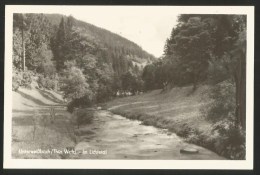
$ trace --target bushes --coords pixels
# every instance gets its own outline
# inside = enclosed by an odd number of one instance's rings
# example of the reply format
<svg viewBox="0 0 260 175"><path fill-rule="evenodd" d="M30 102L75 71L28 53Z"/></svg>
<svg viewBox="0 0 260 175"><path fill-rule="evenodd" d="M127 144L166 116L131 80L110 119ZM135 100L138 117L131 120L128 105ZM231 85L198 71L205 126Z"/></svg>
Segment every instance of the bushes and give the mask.
<svg viewBox="0 0 260 175"><path fill-rule="evenodd" d="M217 152L222 155L231 159L245 159L245 131L241 127L237 125L235 114L236 105L235 98L235 88L234 84L230 81L226 81L219 84L215 85L209 97L214 101L208 105L205 111L205 107L201 110L203 115L209 120L213 122L212 136L215 136L212 140L212 145Z"/></svg>
<svg viewBox="0 0 260 175"><path fill-rule="evenodd" d="M214 102L209 104L207 107L208 111L203 111L205 117L210 120L215 122L221 119L229 118L230 120L234 120L235 116L235 104L236 106L235 99L235 85L230 82L226 81L219 84L215 85L210 94L210 98L213 99Z"/></svg>
<svg viewBox="0 0 260 175"><path fill-rule="evenodd" d="M33 74L31 71L26 71L22 73L22 75L21 86L27 88L31 88L31 86Z"/></svg>
<svg viewBox="0 0 260 175"><path fill-rule="evenodd" d="M12 82L12 89L13 91L17 91L21 85L22 75L22 74L15 69L13 67Z"/></svg>
<svg viewBox="0 0 260 175"><path fill-rule="evenodd" d="M17 70L13 68L12 81L12 89L13 91L17 91L19 88L20 87L31 88L31 86L33 74L31 71L26 71L22 72Z"/></svg>
<svg viewBox="0 0 260 175"><path fill-rule="evenodd" d="M67 107L67 111L71 113L75 110L73 109L76 108L89 107L93 105L93 101L88 97L90 96L84 96L84 97L77 99L75 99L68 103Z"/></svg>
<svg viewBox="0 0 260 175"><path fill-rule="evenodd" d="M50 90L54 90L57 89L57 85L58 81L54 79L52 79L48 77L44 77L43 75L39 75L38 80L37 78L37 82L40 88L45 88Z"/></svg>
<svg viewBox="0 0 260 175"><path fill-rule="evenodd" d="M58 82L58 80L48 77L44 77L44 76L40 74L36 74L31 71L18 71L17 69L13 68L12 81L12 89L13 91L17 91L19 88L20 87L31 88L31 85L33 81L33 79L36 79L37 82L39 87L41 88L45 88L51 90L56 90Z"/></svg>
<svg viewBox="0 0 260 175"><path fill-rule="evenodd" d="M213 129L212 131L213 135L217 135L216 141L214 145L217 151L218 152L222 155L231 159L245 159L245 132L240 128L235 125L235 123L227 119L225 120L220 121L213 125Z"/></svg>

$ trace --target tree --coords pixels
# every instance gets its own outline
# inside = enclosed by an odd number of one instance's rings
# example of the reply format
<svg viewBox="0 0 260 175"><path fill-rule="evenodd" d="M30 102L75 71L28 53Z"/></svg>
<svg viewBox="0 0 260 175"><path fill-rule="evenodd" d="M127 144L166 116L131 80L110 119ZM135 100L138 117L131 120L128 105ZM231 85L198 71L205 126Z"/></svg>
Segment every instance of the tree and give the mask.
<svg viewBox="0 0 260 175"><path fill-rule="evenodd" d="M245 115L246 103L245 105L246 97L246 15L221 15L219 16L214 16L214 21L213 25L215 30L212 30L211 35L215 42L214 49L212 49L212 53L214 57L218 62L224 68L223 71L228 75L227 78L231 79L234 85L235 89L235 119L237 127L241 126L244 130L246 125L245 122L246 113Z"/></svg>
<svg viewBox="0 0 260 175"><path fill-rule="evenodd" d="M26 29L27 25L26 26L25 20L26 18L24 14L14 14L13 18L14 20L14 30L17 29L21 31L21 43L20 41L21 47L21 57L20 55L21 61L21 66L24 72L25 70L25 49L26 35L25 37L26 33Z"/></svg>
<svg viewBox="0 0 260 175"><path fill-rule="evenodd" d="M144 86L145 90L151 90L155 88L155 82L154 84L155 77L155 73L156 69L155 65L151 64L147 65L144 68L142 76L142 80L144 81Z"/></svg>
<svg viewBox="0 0 260 175"><path fill-rule="evenodd" d="M208 60L210 59L212 45L207 23L199 17L191 17L187 22L180 25L178 31L175 36L173 36L174 43L177 43L172 45L173 49L177 55L181 58L180 68L186 78L190 79L193 84L193 88L195 91L198 81L205 77L208 64Z"/></svg>
<svg viewBox="0 0 260 175"><path fill-rule="evenodd" d="M13 64L15 67L15 68L19 69L23 69L22 65L23 65L22 61L23 53L22 41L21 32L17 27L15 30L14 28L13 39Z"/></svg>
<svg viewBox="0 0 260 175"><path fill-rule="evenodd" d="M86 79L84 76L84 75L80 69L76 67L67 68L67 69L65 73L65 76L62 81L63 85L62 85L61 89L64 93L64 98L69 100L70 101L74 100L75 99L79 99L87 95L88 95L92 96L92 92L89 89L89 85L86 81Z"/></svg>
<svg viewBox="0 0 260 175"><path fill-rule="evenodd" d="M97 98L97 102L103 102L109 99L113 96L114 92L113 86L114 80L113 82L114 74L113 69L111 65L104 63L100 63L100 66L99 64L97 69L96 67L98 80Z"/></svg>
<svg viewBox="0 0 260 175"><path fill-rule="evenodd" d="M14 45L13 50L14 48L15 65L20 57L20 67L24 72L25 67L29 70L35 71L41 63L43 61L46 59L50 59L52 58L43 57L43 55L53 55L51 54L46 54L47 52L51 52L50 47L50 38L52 31L50 24L46 18L43 14L14 14L14 36L13 41Z"/></svg>
<svg viewBox="0 0 260 175"><path fill-rule="evenodd" d="M66 31L64 18L62 17L60 22L58 30L54 39L52 48L54 56L56 63L57 70L60 70L64 68L64 61L65 63L64 56L65 56L64 54L65 48L64 50L64 45L66 41Z"/></svg>
<svg viewBox="0 0 260 175"><path fill-rule="evenodd" d="M134 74L129 71L127 72L121 76L122 86L122 90L126 92L132 92L130 93L135 94L137 92L139 84L137 82L137 78Z"/></svg>
<svg viewBox="0 0 260 175"><path fill-rule="evenodd" d="M225 20L226 22L226 30L227 31L223 32L223 26L219 29L222 31L223 45L228 45L228 51L227 48L219 48L218 53L219 51L219 58L229 74L234 83L235 87L236 101L236 107L235 111L236 123L237 126L241 126L244 130L246 126L245 120L246 122L246 64L246 16L226 16L228 17L223 17L222 21Z"/></svg>
<svg viewBox="0 0 260 175"><path fill-rule="evenodd" d="M246 17L243 15L211 15L185 14L179 16L177 26L172 31L171 35L166 41L163 61L167 63L163 65L163 70L166 70L169 79L176 84L183 85L191 83L193 84L194 89L196 89L196 85L207 78L210 79L214 78L214 83L219 83L222 81L231 80L233 86L229 87L235 87L236 97L235 114L234 114L236 125L245 128L245 100L246 74L245 70L246 60ZM147 68L144 71L143 77L146 77L146 84L154 75L153 71L150 71L150 78L147 74ZM162 72L156 68L157 71L156 76ZM171 65L167 69L167 64ZM233 97L225 97L229 99Z"/></svg>

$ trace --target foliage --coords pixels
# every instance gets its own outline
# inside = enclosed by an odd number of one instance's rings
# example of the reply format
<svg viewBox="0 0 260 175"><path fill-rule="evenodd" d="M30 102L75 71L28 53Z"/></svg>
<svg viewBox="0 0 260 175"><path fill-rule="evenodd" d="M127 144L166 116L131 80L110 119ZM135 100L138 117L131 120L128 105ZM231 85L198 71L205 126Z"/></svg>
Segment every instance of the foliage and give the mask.
<svg viewBox="0 0 260 175"><path fill-rule="evenodd" d="M115 88L115 86L113 86L114 80L113 82L114 74L112 66L104 63L98 66L100 68L96 69L97 73L98 81L98 87L97 91L96 100L98 103L101 102L103 102L110 99L115 93L116 92L113 92L118 90L113 88Z"/></svg>
<svg viewBox="0 0 260 175"><path fill-rule="evenodd" d="M177 25L173 28L170 36L166 41L164 51L164 55L161 60L145 66L142 77L144 81L146 90L178 86L193 85L195 91L198 83L209 83L214 86L217 86L215 90L221 91L232 90L232 92L220 92L231 96L229 98L221 97L216 95L212 98L216 100L218 104L210 110L214 113L208 115L214 118L223 118L228 117L227 113L231 113L235 121L245 129L245 88L246 84L245 80L246 50L246 19L244 15L216 15L184 14L179 16ZM216 84L229 80L229 84L220 87ZM230 100L233 102L224 102Z"/></svg>
<svg viewBox="0 0 260 175"><path fill-rule="evenodd" d="M45 16L41 14L37 15L38 14L32 15L34 14L26 14L27 20L27 24L29 27L27 31L28 33L27 41L25 46L25 50L26 64L27 68L31 70L36 70L42 62L43 62L48 59L51 60L52 58L52 52L49 47L50 43L51 33L52 35L52 30L50 24Z"/></svg>
<svg viewBox="0 0 260 175"><path fill-rule="evenodd" d="M141 49L138 45L122 37L105 30L77 20L71 16L68 17L60 15L36 14L14 14L13 33L13 65L18 71L26 69L38 74L36 78L39 86L49 89L57 89L62 90L69 103L68 108L72 109L79 106L88 106L93 103L105 101L116 95L118 91L122 91L122 75L130 71L134 78L130 86L124 89L125 91L140 92L143 87L143 82L140 78L141 70L138 66L133 64L134 62L139 64L153 60L154 57ZM14 74L13 89L17 89L24 80L20 74Z"/></svg>
<svg viewBox="0 0 260 175"><path fill-rule="evenodd" d="M235 110L236 106L235 99L235 88L233 83L226 81L216 85L212 89L210 94L210 98L214 101L213 102L208 104L206 108L207 109L206 113L204 112L205 117L215 122L220 120L227 119L227 118L231 120L235 121Z"/></svg>
<svg viewBox="0 0 260 175"><path fill-rule="evenodd" d="M22 35L20 30L16 28L14 29L13 38L13 64L14 68L18 69L22 69L22 56L23 52L22 47Z"/></svg>
<svg viewBox="0 0 260 175"><path fill-rule="evenodd" d="M50 60L45 60L45 61L41 63L37 69L37 71L38 73L48 77L54 78L56 75L56 68L52 61Z"/></svg>
<svg viewBox="0 0 260 175"><path fill-rule="evenodd" d="M230 81L226 81L216 85L212 90L211 95L210 93L210 98L212 98L213 102L208 104L202 111L203 115L209 120L213 121L213 125L212 134L215 136L214 141L211 146L215 148L217 152L226 157L228 157L231 159L245 159L245 131L241 127L236 119L235 113L236 109L235 89L235 85Z"/></svg>
<svg viewBox="0 0 260 175"><path fill-rule="evenodd" d="M64 93L64 98L69 100L70 101L74 99L78 99L81 98L87 94L91 95L91 93L88 88L89 88L89 86L86 81L86 79L84 75L80 69L76 67L70 67L72 68L68 68L65 72L65 75L63 79L62 80L62 84L61 89Z"/></svg>
<svg viewBox="0 0 260 175"><path fill-rule="evenodd" d="M33 73L30 71L18 71L17 69L13 68L12 81L12 89L13 91L17 91L19 88L20 87L31 88L31 85L33 77Z"/></svg>
<svg viewBox="0 0 260 175"><path fill-rule="evenodd" d="M214 86L210 96L211 100L208 105L204 106L201 113L215 125L214 134L215 139L209 140L200 133L184 126L178 133L185 137L188 137L189 141L209 147L221 154L232 159L244 159L245 149L245 109L245 104L246 74L245 70L246 60L246 16L242 15L215 15L185 14L179 16L177 25L173 28L170 36L166 41L164 51L164 55L160 62L148 65L144 68L143 77L146 90L160 88L165 88L165 85L171 84L171 86L182 86L194 84L193 85L195 91L197 83L209 83ZM159 82L158 77L163 77ZM200 143L202 139L206 143Z"/></svg>
<svg viewBox="0 0 260 175"><path fill-rule="evenodd" d="M208 71L207 69L208 75L207 82L212 85L215 85L228 79L230 75L229 74L227 70L220 59L212 58L209 62Z"/></svg>
<svg viewBox="0 0 260 175"><path fill-rule="evenodd" d="M14 67L13 66L12 81L12 89L13 91L17 91L21 85L22 78L22 74Z"/></svg>
<svg viewBox="0 0 260 175"><path fill-rule="evenodd" d="M241 130L243 129L238 127L237 126L234 121L231 121L227 119L218 122L214 124L212 133L217 135L217 138L214 146L220 154L231 159L245 159L245 131Z"/></svg>
<svg viewBox="0 0 260 175"><path fill-rule="evenodd" d="M186 80L194 85L194 89L196 88L196 84L202 80L206 77L206 72L208 64L208 59L210 59L211 51L213 47L211 43L212 43L212 39L210 33L210 28L207 20L200 18L202 17L196 16L198 17L191 17L185 22L179 24L172 32L171 37L166 45L165 51L167 55L173 54L177 56L171 58L174 59L179 58L178 68L181 73L182 79Z"/></svg>
<svg viewBox="0 0 260 175"><path fill-rule="evenodd" d="M29 71L26 71L22 73L22 75L21 86L27 88L31 88L32 79L33 75L33 73Z"/></svg>
<svg viewBox="0 0 260 175"><path fill-rule="evenodd" d="M156 68L154 64L150 64L146 66L145 67L143 71L142 78L144 82L144 86L145 90L157 89L155 88L157 88L155 82L155 74Z"/></svg>
<svg viewBox="0 0 260 175"><path fill-rule="evenodd" d="M122 88L123 91L126 92L131 92L132 94L136 94L137 92L141 92L143 88L143 80L142 82L141 78L137 77L137 75L133 74L133 73L129 71L127 72L121 76Z"/></svg>
<svg viewBox="0 0 260 175"><path fill-rule="evenodd" d="M81 108L88 107L93 105L93 101L94 100L90 99L90 97L86 95L87 96L84 96L78 99L74 99L68 103L67 107L67 111L71 113L76 109L74 108Z"/></svg>
<svg viewBox="0 0 260 175"><path fill-rule="evenodd" d="M39 87L41 88L45 88L51 90L57 90L57 88L58 80L56 78L44 77L43 75L39 75L37 81Z"/></svg>

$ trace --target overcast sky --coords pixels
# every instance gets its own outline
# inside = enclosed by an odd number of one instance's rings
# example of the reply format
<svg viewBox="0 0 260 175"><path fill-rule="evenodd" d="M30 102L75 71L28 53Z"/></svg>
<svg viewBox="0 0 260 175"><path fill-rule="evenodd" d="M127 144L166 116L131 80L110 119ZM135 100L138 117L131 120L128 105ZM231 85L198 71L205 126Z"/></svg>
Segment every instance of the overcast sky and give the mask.
<svg viewBox="0 0 260 175"><path fill-rule="evenodd" d="M172 8L159 9L155 7L120 7L116 6L112 7L93 7L90 6L86 7L68 8L60 10L55 12L67 15L71 15L77 19L81 20L106 29L118 34L136 43L143 48L143 49L157 57L161 56L163 52L164 45L167 38L170 34L172 29L176 24L176 20L178 15Z"/></svg>
<svg viewBox="0 0 260 175"><path fill-rule="evenodd" d="M245 14L253 11L251 7L229 6L227 11L227 7L217 6L203 6L199 7L189 6L122 6L84 6L46 5L36 6L38 5L24 6L14 6L6 6L6 12L8 15L8 11L19 13L56 13L60 14L71 15L78 19L106 29L118 34L140 45L143 49L158 57L162 55L165 42L167 38L170 34L172 29L176 24L177 16L180 14ZM250 22L253 23L253 16Z"/></svg>

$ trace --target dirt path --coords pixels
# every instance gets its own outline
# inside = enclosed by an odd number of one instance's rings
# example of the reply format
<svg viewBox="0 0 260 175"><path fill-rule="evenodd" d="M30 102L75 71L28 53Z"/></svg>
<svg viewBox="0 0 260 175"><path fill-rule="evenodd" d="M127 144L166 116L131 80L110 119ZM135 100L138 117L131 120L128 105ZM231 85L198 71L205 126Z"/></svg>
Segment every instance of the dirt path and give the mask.
<svg viewBox="0 0 260 175"><path fill-rule="evenodd" d="M215 159L213 160L221 159L225 159L204 148L194 145L186 143L179 137L172 133L167 132L167 130L160 129L150 126L145 126L140 123L142 122L130 120L118 115L115 115L108 111L102 110L96 112L95 120L92 124L82 127L81 130L85 130L94 131L89 134L81 136L82 141L77 144L75 148L78 151L84 150L84 153L81 154L79 158L84 159L154 159ZM195 148L199 150L199 154L181 154L179 149L188 147L189 148ZM101 151L97 154L93 154L97 151Z"/></svg>

